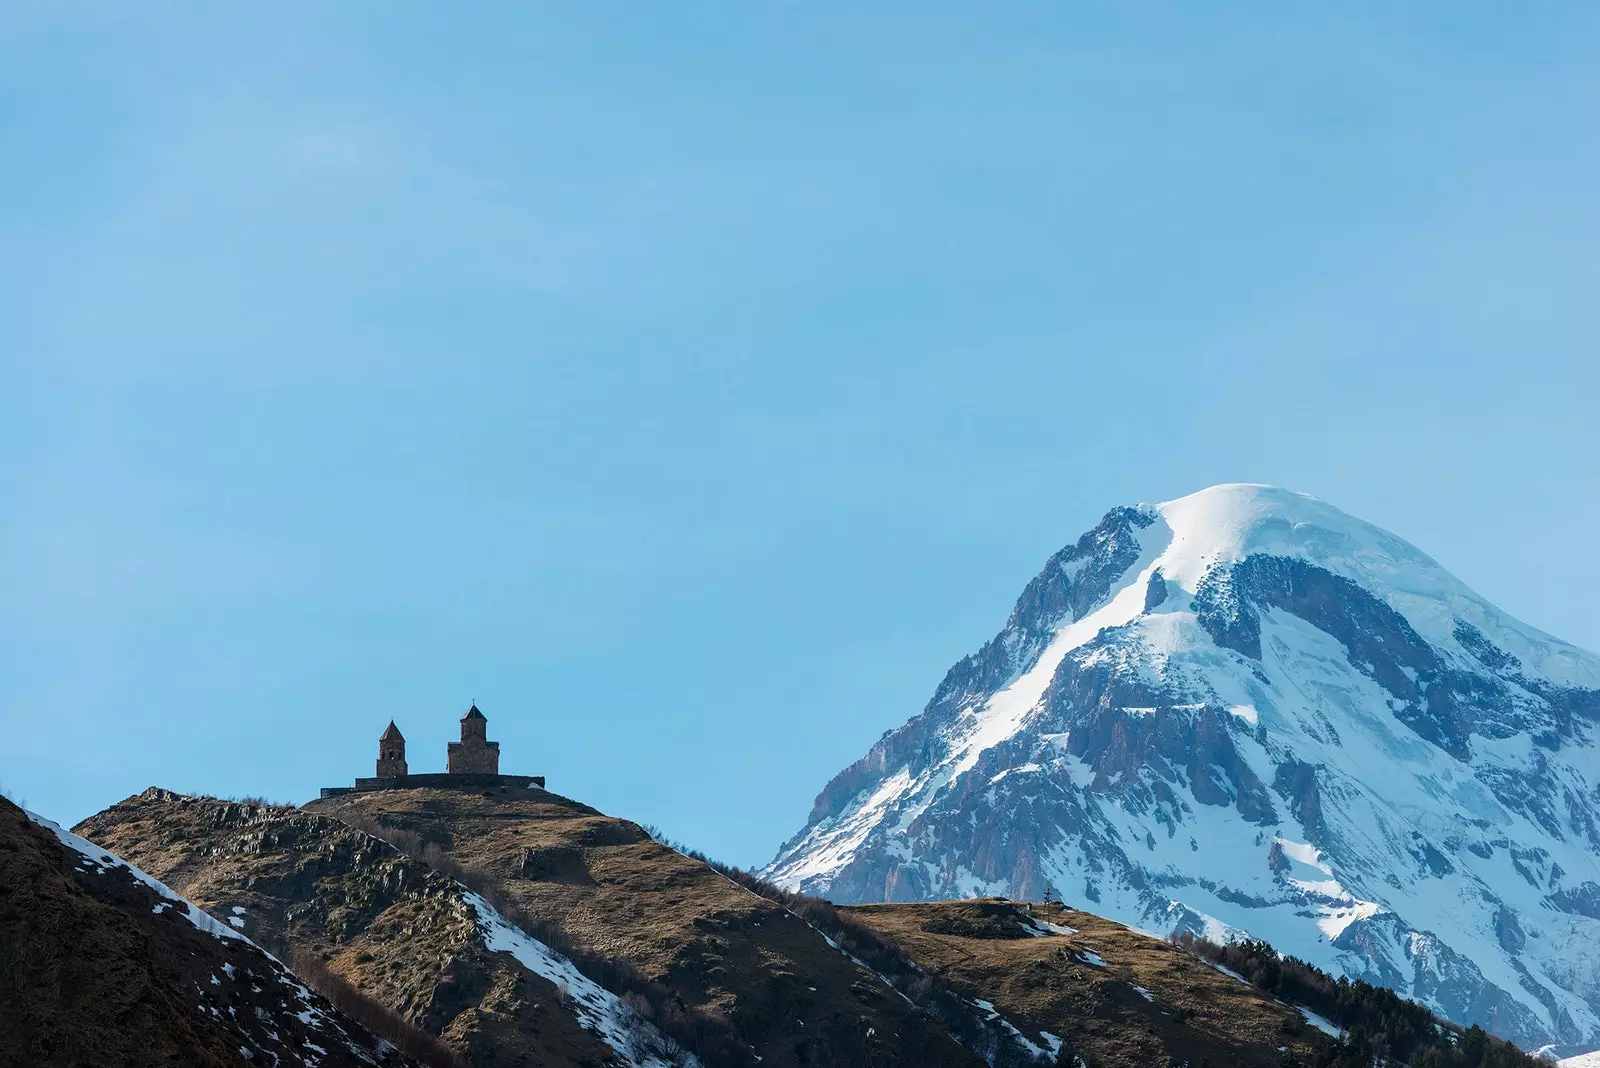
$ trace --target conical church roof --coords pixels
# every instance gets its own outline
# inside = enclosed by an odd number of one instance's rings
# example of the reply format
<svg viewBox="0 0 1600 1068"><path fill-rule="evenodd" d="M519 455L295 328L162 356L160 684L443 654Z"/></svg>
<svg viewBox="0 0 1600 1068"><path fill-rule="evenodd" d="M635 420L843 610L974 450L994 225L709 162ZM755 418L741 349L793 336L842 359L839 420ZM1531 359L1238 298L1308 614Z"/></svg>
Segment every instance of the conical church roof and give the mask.
<svg viewBox="0 0 1600 1068"><path fill-rule="evenodd" d="M380 741L404 741L403 736L392 718L390 723L380 737Z"/></svg>
<svg viewBox="0 0 1600 1068"><path fill-rule="evenodd" d="M486 720L486 718L477 707L474 703L462 718L463 721L473 719Z"/></svg>

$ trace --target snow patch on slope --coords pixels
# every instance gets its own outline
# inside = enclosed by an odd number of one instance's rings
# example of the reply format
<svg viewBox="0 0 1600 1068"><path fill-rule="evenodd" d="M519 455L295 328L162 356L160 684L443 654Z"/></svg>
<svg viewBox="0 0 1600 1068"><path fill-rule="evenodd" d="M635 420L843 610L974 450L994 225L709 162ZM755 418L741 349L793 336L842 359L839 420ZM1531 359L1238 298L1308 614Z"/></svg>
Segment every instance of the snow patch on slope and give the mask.
<svg viewBox="0 0 1600 1068"><path fill-rule="evenodd" d="M859 848L892 811L898 814L896 829L902 831L923 814L948 784L972 768L985 751L1017 734L1038 709L1043 695L1064 657L1092 639L1104 628L1125 625L1142 611L1145 588L1156 559L1172 535L1164 524L1158 523L1138 533L1141 555L1103 606L1079 620L1062 625L1033 666L985 702L963 709L948 733L949 749L941 763L914 778L905 767L888 776L874 791L835 820L825 821L786 854L793 863L775 863L775 882L796 889L810 879L830 874L851 861ZM973 886L974 896L990 888Z"/></svg>
<svg viewBox="0 0 1600 1068"><path fill-rule="evenodd" d="M665 1036L618 997L581 973L571 961L509 922L481 896L465 889L462 896L475 911L483 938L490 952L510 952L520 964L564 990L568 1005L582 1026L602 1039L630 1068L686 1068L700 1064L696 1058L685 1053L668 1060Z"/></svg>
<svg viewBox="0 0 1600 1068"><path fill-rule="evenodd" d="M1556 1062L1559 1068L1600 1068L1600 1050L1562 1059Z"/></svg>
<svg viewBox="0 0 1600 1068"><path fill-rule="evenodd" d="M163 883L108 851L31 811L24 811L32 822L52 832L62 844L77 853L83 858L79 866L84 870L102 873L113 870L122 870L169 901L184 906L184 916L197 928L220 939L237 939L256 945L240 932L231 929L169 888Z"/></svg>

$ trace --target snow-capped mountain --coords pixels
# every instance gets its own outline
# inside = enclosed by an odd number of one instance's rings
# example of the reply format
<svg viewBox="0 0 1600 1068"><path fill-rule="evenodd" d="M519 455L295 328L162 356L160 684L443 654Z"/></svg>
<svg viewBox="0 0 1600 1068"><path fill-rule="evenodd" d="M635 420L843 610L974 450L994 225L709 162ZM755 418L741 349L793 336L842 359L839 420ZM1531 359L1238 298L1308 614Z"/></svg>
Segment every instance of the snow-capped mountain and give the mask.
<svg viewBox="0 0 1600 1068"><path fill-rule="evenodd" d="M951 669L922 713L882 739L821 791L807 824L764 873L781 884L847 902L923 900L993 894L1035 899L1051 895L1161 935L1180 927L1218 939L1242 931L1333 971L1392 987L1463 1023L1477 1023L1527 1046L1600 1044L1600 659L1508 617L1407 542L1309 496L1261 485L1223 485L1159 505L1116 508L1029 583L999 635Z"/></svg>

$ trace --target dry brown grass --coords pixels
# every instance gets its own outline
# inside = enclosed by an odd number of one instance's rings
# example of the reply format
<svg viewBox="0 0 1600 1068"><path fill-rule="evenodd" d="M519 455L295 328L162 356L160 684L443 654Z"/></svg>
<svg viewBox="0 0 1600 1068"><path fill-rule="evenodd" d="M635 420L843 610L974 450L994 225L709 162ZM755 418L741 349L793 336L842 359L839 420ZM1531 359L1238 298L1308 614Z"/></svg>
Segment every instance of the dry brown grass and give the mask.
<svg viewBox="0 0 1600 1068"><path fill-rule="evenodd" d="M118 804L79 825L77 830L143 868L217 916L229 917L233 907L244 907L245 933L272 946L294 946L312 954L376 1001L461 1052L475 1068L602 1065L612 1056L608 1046L578 1024L554 985L520 967L506 955L486 953L476 935L475 917L451 882L420 863L329 816L298 810L192 798L152 791Z"/></svg>
<svg viewBox="0 0 1600 1068"><path fill-rule="evenodd" d="M721 1013L687 1005L668 987L648 977L630 962L596 953L575 939L559 921L531 914L492 872L462 865L436 842L426 841L414 832L388 827L369 816L347 813L346 823L392 845L484 898L502 917L574 963L582 974L623 999L637 1014L667 1036L666 1046L671 1054L689 1053L706 1064L727 1065L755 1064L753 1056L743 1047L730 1022Z"/></svg>
<svg viewBox="0 0 1600 1068"><path fill-rule="evenodd" d="M984 899L974 901L853 907L841 910L901 946L927 972L973 998L988 999L1005 1018L1042 1046L1046 1030L1096 1068L1142 1068L1174 1061L1193 1065L1277 1067L1282 1045L1308 1053L1319 1039L1307 1031L1300 1014L1171 945L1105 919L1059 906ZM1030 934L1039 920L1076 931L1071 934Z"/></svg>
<svg viewBox="0 0 1600 1068"><path fill-rule="evenodd" d="M977 1066L983 1063L920 1009L853 963L784 906L750 892L697 860L657 843L641 827L541 790L490 792L411 790L349 795L311 803L310 809L350 819L368 819L435 844L464 868L488 874L526 915L555 922L585 951L626 963L669 990L685 1008L719 1015L731 1021L742 1044L768 1068L808 1065Z"/></svg>

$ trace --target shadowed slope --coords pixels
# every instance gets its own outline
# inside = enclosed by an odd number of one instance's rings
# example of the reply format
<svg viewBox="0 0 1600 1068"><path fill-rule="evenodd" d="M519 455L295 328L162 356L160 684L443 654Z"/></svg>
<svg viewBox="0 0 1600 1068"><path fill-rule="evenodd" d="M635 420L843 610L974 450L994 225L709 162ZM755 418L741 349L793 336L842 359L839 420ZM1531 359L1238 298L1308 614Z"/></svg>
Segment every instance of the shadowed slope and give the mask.
<svg viewBox="0 0 1600 1068"><path fill-rule="evenodd" d="M0 798L0 1064L46 1068L50 1066L237 1068L250 1062L326 1068L371 1064L379 1042L349 1021L246 938L224 935L211 917L194 913L89 843L71 844ZM396 1054L387 1062L398 1067L412 1062Z"/></svg>

